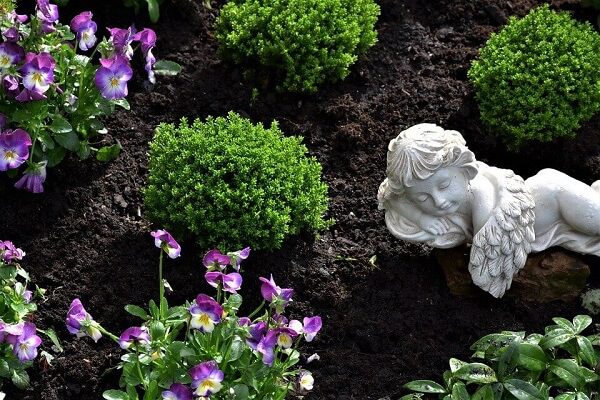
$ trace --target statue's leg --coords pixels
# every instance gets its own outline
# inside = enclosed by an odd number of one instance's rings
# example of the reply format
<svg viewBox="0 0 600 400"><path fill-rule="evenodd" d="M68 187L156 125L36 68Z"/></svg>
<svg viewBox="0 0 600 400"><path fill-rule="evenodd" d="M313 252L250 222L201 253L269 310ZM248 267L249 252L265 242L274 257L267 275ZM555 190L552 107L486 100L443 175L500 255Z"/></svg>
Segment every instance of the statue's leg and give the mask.
<svg viewBox="0 0 600 400"><path fill-rule="evenodd" d="M537 198L555 198L558 206L558 213L565 223L569 225L575 230L591 237L600 237L600 192L598 189L599 185L597 181L593 187L575 179L559 171L550 169L546 169L541 171L533 177L527 180L527 186L531 187L536 199L536 218L546 211L543 206L538 208ZM554 209L547 212L554 213Z"/></svg>

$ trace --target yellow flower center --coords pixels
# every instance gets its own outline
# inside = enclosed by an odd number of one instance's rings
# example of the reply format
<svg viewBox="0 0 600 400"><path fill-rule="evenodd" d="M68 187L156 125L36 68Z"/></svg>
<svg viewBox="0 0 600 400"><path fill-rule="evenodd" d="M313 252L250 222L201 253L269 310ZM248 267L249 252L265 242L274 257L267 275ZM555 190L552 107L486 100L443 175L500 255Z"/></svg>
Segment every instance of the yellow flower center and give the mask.
<svg viewBox="0 0 600 400"><path fill-rule="evenodd" d="M7 150L5 154L5 158L9 160L13 160L17 158L17 153L11 150Z"/></svg>
<svg viewBox="0 0 600 400"><path fill-rule="evenodd" d="M119 85L119 81L116 77L112 77L110 81L110 85L113 87L118 87Z"/></svg>
<svg viewBox="0 0 600 400"><path fill-rule="evenodd" d="M3 67L7 67L11 65L10 58L6 55L2 55L0 58L0 65Z"/></svg>
<svg viewBox="0 0 600 400"><path fill-rule="evenodd" d="M38 72L34 72L32 75L32 80L36 83L42 83L43 79L42 74Z"/></svg>

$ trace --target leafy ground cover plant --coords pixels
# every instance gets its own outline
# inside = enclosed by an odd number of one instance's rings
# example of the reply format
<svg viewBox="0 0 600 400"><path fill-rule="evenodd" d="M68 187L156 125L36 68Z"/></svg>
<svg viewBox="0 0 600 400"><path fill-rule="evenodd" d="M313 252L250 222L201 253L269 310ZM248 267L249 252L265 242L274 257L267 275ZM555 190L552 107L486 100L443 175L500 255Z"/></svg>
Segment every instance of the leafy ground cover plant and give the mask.
<svg viewBox="0 0 600 400"><path fill-rule="evenodd" d="M172 124L162 124L157 128L155 136L150 145L149 176L144 198L149 218L181 235L194 235L202 247L236 248L246 243L256 249L277 249L287 235L298 233L302 229L317 231L325 228L331 223L322 219L327 209L327 186L320 180L321 166L315 159L306 156L307 150L299 137L284 137L275 121L268 129L232 112L227 117L209 118L204 123L197 119L190 125L184 118L178 127Z"/></svg>
<svg viewBox="0 0 600 400"><path fill-rule="evenodd" d="M35 293L27 287L30 279L28 273L20 266L19 261L25 256L25 252L9 241L0 241L0 284L2 288L0 292L0 379L0 389L7 378L16 386L23 389L29 386L29 376L25 370L32 365L32 361L38 356L38 347L43 343L37 333L43 333L50 337L55 344L60 347L55 333L51 330L44 331L36 328L35 324L31 321L33 313L38 309L33 300L35 296L43 297L44 290L37 288ZM51 355L44 352L44 356L48 362L52 359ZM0 399L4 398L4 393L0 392Z"/></svg>
<svg viewBox="0 0 600 400"><path fill-rule="evenodd" d="M148 28L138 32L132 27L128 29L109 28L110 37L96 46L97 26L91 12L83 12L72 19L69 26L59 23L58 7L47 0L37 0L35 16L18 15L14 10L0 15L0 25L3 41L0 45L0 171L8 171L12 177L22 165L26 165L22 178L14 186L36 193L42 192L47 168L57 165L68 152L75 152L82 160L95 153L98 160L107 161L117 156L120 150L119 143L98 148L101 141L97 136L107 132L99 117L112 113L117 105L129 109L126 99L128 92L127 83L134 73L129 63L134 53L133 45L141 46L149 81L155 82L155 73L176 73L176 65L168 63L161 68L152 53L156 40L156 34ZM100 56L99 66L93 56L98 52Z"/></svg>
<svg viewBox="0 0 600 400"><path fill-rule="evenodd" d="M592 322L592 318L585 315L577 315L572 322L562 318L552 318L556 325L546 326L544 335L535 333L526 336L524 332L515 332L505 331L485 336L470 346L474 353L472 357L482 361L469 363L454 359L450 359L450 370L443 374L444 383L440 384L433 381L419 380L407 383L404 387L419 393L407 395L401 398L405 400L421 398L424 393L439 395L443 399L464 399L495 400L501 399L540 400L554 399L559 400L583 400L592 398L600 390L600 377L597 373L599 364L598 351L600 344L600 336L596 335L585 336L581 334Z"/></svg>
<svg viewBox="0 0 600 400"><path fill-rule="evenodd" d="M281 89L302 92L315 92L322 82L344 79L349 73L349 67L357 60L358 56L375 44L377 36L374 26L380 11L378 5L372 0L235 0L227 3L222 9L216 23L216 37L220 44L220 50L223 55L237 63L261 65L271 71L277 71L282 77Z"/></svg>
<svg viewBox="0 0 600 400"><path fill-rule="evenodd" d="M531 11L523 19L511 18L507 26L492 36L481 50L479 59L473 62L468 75L475 88L481 114L481 119L510 145L516 147L529 140L549 141L560 136L572 137L579 126L600 109L600 36L589 23L580 23L564 12L556 13L545 5Z"/></svg>
<svg viewBox="0 0 600 400"><path fill-rule="evenodd" d="M166 399L170 400L213 399L284 399L289 392L305 393L312 389L314 380L309 372L296 366L301 355L297 349L302 339L312 341L321 328L322 322L319 316L304 318L303 322L296 320L289 321L282 313L292 299L293 289L279 287L272 278L261 278L263 303L246 318L236 315L243 300L237 292L242 285L241 262L249 256L250 248L226 254L213 249L204 256L203 263L206 268L205 279L217 291L216 298L200 293L195 300L182 306L169 307L164 294L166 283L162 277L163 253L172 258L179 258L181 247L166 230L152 232L156 246L161 249L159 261L159 301L150 300L148 310L132 305L125 306L128 312L143 319L142 325L128 328L118 337L107 331L87 313L79 299L73 301L66 320L67 330L79 336L88 336L97 341L104 335L110 337L125 351L120 366L122 373L120 384L123 390L108 390L102 396L109 400L145 400Z"/></svg>

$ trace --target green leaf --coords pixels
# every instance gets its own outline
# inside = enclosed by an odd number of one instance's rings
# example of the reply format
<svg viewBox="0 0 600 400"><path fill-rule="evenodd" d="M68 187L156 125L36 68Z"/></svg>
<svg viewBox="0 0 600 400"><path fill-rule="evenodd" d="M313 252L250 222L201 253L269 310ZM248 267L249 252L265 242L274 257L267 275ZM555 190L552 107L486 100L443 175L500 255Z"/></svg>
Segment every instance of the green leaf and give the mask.
<svg viewBox="0 0 600 400"><path fill-rule="evenodd" d="M182 69L178 63L172 61L164 60L158 60L154 66L154 70L155 74L159 75L170 76L174 76L180 73Z"/></svg>
<svg viewBox="0 0 600 400"><path fill-rule="evenodd" d="M595 354L594 349L590 340L583 336L577 336L577 344L579 348L579 353L583 361L584 361L592 368L596 367L596 358Z"/></svg>
<svg viewBox="0 0 600 400"><path fill-rule="evenodd" d="M0 268L0 279L5 280L9 280L14 279L17 275L17 270L15 266L9 265L1 265Z"/></svg>
<svg viewBox="0 0 600 400"><path fill-rule="evenodd" d="M249 397L249 390L248 386L242 384L238 384L233 387L234 394L235 394L234 398L237 400L247 400Z"/></svg>
<svg viewBox="0 0 600 400"><path fill-rule="evenodd" d="M598 374L591 370L585 367L580 366L579 369L579 373L586 383L589 383L594 382L600 380L600 376Z"/></svg>
<svg viewBox="0 0 600 400"><path fill-rule="evenodd" d="M0 376L5 378L9 378L11 376L11 372L10 367L7 361L3 359L0 359Z"/></svg>
<svg viewBox="0 0 600 400"><path fill-rule="evenodd" d="M236 336L233 340L231 344L229 359L228 361L231 362L239 359L242 355L245 348L245 343L240 337Z"/></svg>
<svg viewBox="0 0 600 400"><path fill-rule="evenodd" d="M504 382L504 387L515 397L520 400L547 400L537 388L530 383L517 379L511 379Z"/></svg>
<svg viewBox="0 0 600 400"><path fill-rule="evenodd" d="M72 131L68 132L62 132L54 134L54 140L62 146L68 150L76 152L79 148L79 138L76 132Z"/></svg>
<svg viewBox="0 0 600 400"><path fill-rule="evenodd" d="M519 357L519 341L515 340L510 344L502 354L499 359L498 364L497 371L498 369L498 375L501 380L506 376L506 374L515 369L517 365Z"/></svg>
<svg viewBox="0 0 600 400"><path fill-rule="evenodd" d="M11 380L14 385L20 389L25 389L29 387L30 385L30 380L28 375L26 371L22 370L13 370Z"/></svg>
<svg viewBox="0 0 600 400"><path fill-rule="evenodd" d="M53 118L52 123L49 127L52 132L57 133L66 133L74 131L70 123L63 117L59 115L55 115Z"/></svg>
<svg viewBox="0 0 600 400"><path fill-rule="evenodd" d="M553 321L567 332L575 334L575 328L573 324L565 318L556 317L551 319L553 320Z"/></svg>
<svg viewBox="0 0 600 400"><path fill-rule="evenodd" d="M134 305L125 305L125 310L129 313L142 319L145 320L149 319L149 315L147 313L144 309L138 306Z"/></svg>
<svg viewBox="0 0 600 400"><path fill-rule="evenodd" d="M417 380L406 383L403 387L407 388L407 389L423 393L446 393L445 388L439 384L433 381L427 380Z"/></svg>
<svg viewBox="0 0 600 400"><path fill-rule="evenodd" d="M150 335L153 340L159 340L164 337L165 333L165 327L163 323L155 320L155 321L150 322L149 326L150 330Z"/></svg>
<svg viewBox="0 0 600 400"><path fill-rule="evenodd" d="M90 144L85 141L81 141L77 150L76 153L80 159L87 159L91 152Z"/></svg>
<svg viewBox="0 0 600 400"><path fill-rule="evenodd" d="M539 346L544 349L549 349L554 348L571 340L574 336L572 333L568 332L561 328L550 331L546 334L543 339L539 342Z"/></svg>
<svg viewBox="0 0 600 400"><path fill-rule="evenodd" d="M496 374L493 369L486 365L481 363L471 363L463 366L454 373L454 376L458 378L466 381L469 383L477 383L484 384L497 382Z"/></svg>
<svg viewBox="0 0 600 400"><path fill-rule="evenodd" d="M148 5L148 11L150 18L151 22L155 23L158 21L159 17L159 5L157 1L155 0L146 0Z"/></svg>
<svg viewBox="0 0 600 400"><path fill-rule="evenodd" d="M450 358L449 363L451 372L454 373L462 367L468 364L468 363L465 362L455 358Z"/></svg>
<svg viewBox="0 0 600 400"><path fill-rule="evenodd" d="M592 323L592 319L590 316L584 315L577 315L573 320L574 330L575 328L575 333L579 334L580 333L588 327Z"/></svg>
<svg viewBox="0 0 600 400"><path fill-rule="evenodd" d="M158 396L159 389L157 381L153 380L149 384L148 388L147 388L143 398L143 400L155 400Z"/></svg>
<svg viewBox="0 0 600 400"><path fill-rule="evenodd" d="M37 139L41 142L43 146L46 150L50 150L55 148L55 143L50 134L50 133L45 130L40 130L37 135Z"/></svg>
<svg viewBox="0 0 600 400"><path fill-rule="evenodd" d="M130 105L126 99L119 99L117 100L113 100L113 102L114 104L119 106L126 110L130 110Z"/></svg>
<svg viewBox="0 0 600 400"><path fill-rule="evenodd" d="M574 389L579 390L585 383L584 379L580 375L579 367L575 361L570 359L560 359L556 360L553 360L547 369L553 373L568 384Z"/></svg>
<svg viewBox="0 0 600 400"><path fill-rule="evenodd" d="M108 390L103 393L103 398L107 400L129 400L129 396L125 392L117 390Z"/></svg>
<svg viewBox="0 0 600 400"><path fill-rule="evenodd" d="M466 388L465 384L461 382L457 382L452 388L452 392L451 397L452 400L468 400L471 398L470 397Z"/></svg>
<svg viewBox="0 0 600 400"><path fill-rule="evenodd" d="M64 158L66 154L66 150L64 147L58 146L47 150L46 153L47 160L48 162L46 167L51 168L59 164Z"/></svg>
<svg viewBox="0 0 600 400"><path fill-rule="evenodd" d="M399 400L418 400L422 399L423 395L422 393L412 393L401 397Z"/></svg>
<svg viewBox="0 0 600 400"><path fill-rule="evenodd" d="M561 394L556 397L555 396L555 400L576 400L577 395L576 392L567 392Z"/></svg>
<svg viewBox="0 0 600 400"><path fill-rule="evenodd" d="M118 157L121 151L122 147L119 142L110 146L105 146L99 149L96 157L99 161L103 161L105 162L110 161Z"/></svg>
<svg viewBox="0 0 600 400"><path fill-rule="evenodd" d="M53 328L49 328L44 330L38 330L48 337L56 348L56 351L60 352L64 352L56 333Z"/></svg>
<svg viewBox="0 0 600 400"><path fill-rule="evenodd" d="M519 352L518 365L519 365L531 371L542 371L546 369L547 357L541 347L535 344L525 343L519 343Z"/></svg>
<svg viewBox="0 0 600 400"><path fill-rule="evenodd" d="M494 392L492 389L491 385L485 385L481 387L475 392L471 398L473 400L495 400Z"/></svg>

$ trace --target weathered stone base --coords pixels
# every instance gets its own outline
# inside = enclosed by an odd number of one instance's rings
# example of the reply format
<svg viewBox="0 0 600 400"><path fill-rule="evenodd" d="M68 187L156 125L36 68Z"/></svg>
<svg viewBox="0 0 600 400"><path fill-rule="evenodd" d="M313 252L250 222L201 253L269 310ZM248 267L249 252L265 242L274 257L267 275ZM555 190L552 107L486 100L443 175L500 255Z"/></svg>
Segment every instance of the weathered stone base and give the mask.
<svg viewBox="0 0 600 400"><path fill-rule="evenodd" d="M589 266L578 255L559 248L552 248L545 251L529 255L525 267L514 277L512 285L504 296L516 297L523 300L544 303L556 300L573 301L578 297L584 288L590 272ZM434 254L444 273L451 293L461 296L479 296L486 293L473 284L468 269L468 264L470 249L467 245L452 249L435 249Z"/></svg>

